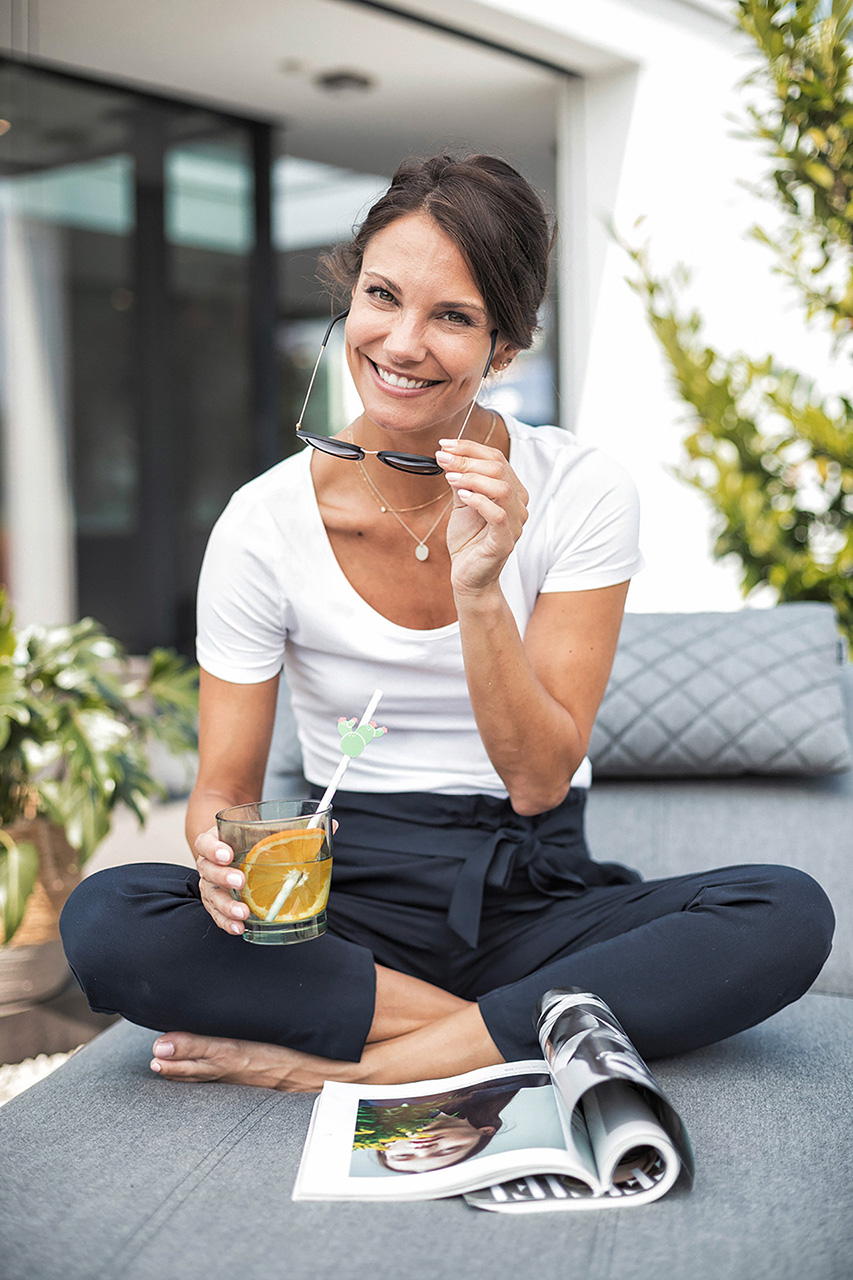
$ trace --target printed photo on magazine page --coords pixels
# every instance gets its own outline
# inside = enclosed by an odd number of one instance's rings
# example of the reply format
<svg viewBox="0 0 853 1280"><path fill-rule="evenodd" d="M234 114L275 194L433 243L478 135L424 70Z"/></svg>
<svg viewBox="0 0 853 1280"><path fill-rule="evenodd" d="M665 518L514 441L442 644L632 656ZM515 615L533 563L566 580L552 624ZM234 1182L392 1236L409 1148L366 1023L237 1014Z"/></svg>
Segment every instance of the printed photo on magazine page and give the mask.
<svg viewBox="0 0 853 1280"><path fill-rule="evenodd" d="M414 1200L463 1194L472 1207L514 1213L646 1203L666 1193L680 1177L687 1187L693 1178L693 1158L682 1122L608 1007L593 994L563 989L547 993L536 1012L544 1060L509 1063L441 1080L373 1088L328 1082L315 1103L293 1199Z"/></svg>

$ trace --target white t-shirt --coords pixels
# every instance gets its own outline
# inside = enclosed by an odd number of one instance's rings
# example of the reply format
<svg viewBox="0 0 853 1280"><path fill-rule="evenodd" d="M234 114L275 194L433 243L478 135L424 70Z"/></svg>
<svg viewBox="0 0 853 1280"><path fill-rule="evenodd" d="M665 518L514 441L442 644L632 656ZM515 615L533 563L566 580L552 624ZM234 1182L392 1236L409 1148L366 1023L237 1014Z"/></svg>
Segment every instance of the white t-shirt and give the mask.
<svg viewBox="0 0 853 1280"><path fill-rule="evenodd" d="M430 630L407 629L386 619L363 600L342 573L323 526L310 473L312 450L308 447L244 486L234 495L212 531L199 584L197 658L211 675L236 683L261 683L284 669L289 683L307 780L325 787L341 759L338 717L360 717L376 687L384 692L375 719L390 730L349 763L345 784L348 790L375 792L414 791L506 797L507 793L480 740L467 691L458 623ZM501 586L522 636L539 593L596 589L626 581L643 566L638 547L638 501L633 482L616 462L557 427L531 427L503 414L510 438L512 467L530 494L529 517L520 539L501 573ZM589 766L585 760L572 784L589 786Z"/></svg>

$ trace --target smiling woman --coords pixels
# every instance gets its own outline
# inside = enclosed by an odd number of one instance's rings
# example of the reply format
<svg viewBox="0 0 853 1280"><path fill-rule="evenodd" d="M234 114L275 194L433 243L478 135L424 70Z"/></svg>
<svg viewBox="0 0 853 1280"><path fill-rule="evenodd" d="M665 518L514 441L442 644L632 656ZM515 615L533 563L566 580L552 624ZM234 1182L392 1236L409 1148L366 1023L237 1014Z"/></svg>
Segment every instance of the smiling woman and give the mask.
<svg viewBox="0 0 853 1280"><path fill-rule="evenodd" d="M426 211L405 215L373 236L367 247L354 289L346 329L346 359L364 409L363 426L398 433L406 439L424 435L424 449L435 440L434 432L457 436L482 381L484 360L488 371L492 326L462 253ZM502 367L518 351L505 340L497 341L492 357Z"/></svg>
<svg viewBox="0 0 853 1280"><path fill-rule="evenodd" d="M484 369L501 368L532 340L545 287L551 231L541 200L520 175L494 156L440 156L403 165L352 241L325 260L349 303L344 345L362 409L339 429L336 454L309 447L235 493L210 538L199 585L200 769L186 819L199 873L147 867L104 872L85 881L66 907L63 935L72 965L92 1004L148 1026L177 1028L156 1040L151 1068L169 1079L221 1079L291 1090L318 1090L326 1079L397 1083L538 1056L531 1011L551 987L578 986L605 999L643 1054L676 1053L721 1038L768 1016L806 990L827 955L833 916L818 885L788 868L734 868L645 884L625 866L593 862L584 843L583 814L590 773L585 750L612 663L629 579L640 567L636 492L619 465L555 427L535 428L479 405ZM388 738L351 763L348 791L335 793L337 828L328 932L300 948L243 946L245 878L213 824L217 811L260 796L282 665L290 683L307 778L317 799L339 763L337 719L381 687ZM455 1149L482 1141L493 1122L446 1125L447 1114L419 1145ZM382 465L401 451L430 459L422 471Z"/></svg>
<svg viewBox="0 0 853 1280"><path fill-rule="evenodd" d="M444 155L421 162L412 160L400 166L387 193L372 208L350 243L342 244L320 260L321 275L348 295L355 289L363 269L365 250L376 234L410 213L425 213L459 251L472 278L475 292L467 295L468 306L484 321L483 302L487 298L493 319L508 342L519 350L531 346L547 282L549 257L553 235L540 200L526 181L509 165L495 157L478 156L459 161Z"/></svg>
<svg viewBox="0 0 853 1280"><path fill-rule="evenodd" d="M326 330L314 367L296 427L297 438L311 446L334 457L359 461L369 454L393 469L420 475L437 475L442 473L442 469L433 456L388 450L368 450L352 441L350 428L348 439L311 434L304 431L302 424L318 369L332 330L337 323L350 315L350 307L332 319ZM478 390L469 407L456 438L462 435L467 425L480 391L489 373L496 348L498 332L492 329L489 353ZM412 390L426 386L428 382L409 379L386 370L376 369L382 379L390 385ZM490 437L496 421L493 413L485 444ZM418 510L420 506L431 505L432 501L406 510ZM362 468L362 474L369 485L373 487ZM394 509L381 507L382 511ZM427 558L425 553L419 559Z"/></svg>
<svg viewBox="0 0 853 1280"><path fill-rule="evenodd" d="M413 1173L445 1168L472 1158L486 1149L494 1136L504 1125L502 1113L522 1087L541 1085L546 1077L511 1077L502 1081L465 1088L454 1093L437 1096L430 1108L428 1099L421 1099L419 1105L400 1107L399 1100L389 1103L366 1101L359 1104L357 1132L357 1145L374 1147L377 1161L387 1169L402 1173ZM388 1132L385 1138L366 1139L361 1135L370 1130L377 1134L385 1128Z"/></svg>

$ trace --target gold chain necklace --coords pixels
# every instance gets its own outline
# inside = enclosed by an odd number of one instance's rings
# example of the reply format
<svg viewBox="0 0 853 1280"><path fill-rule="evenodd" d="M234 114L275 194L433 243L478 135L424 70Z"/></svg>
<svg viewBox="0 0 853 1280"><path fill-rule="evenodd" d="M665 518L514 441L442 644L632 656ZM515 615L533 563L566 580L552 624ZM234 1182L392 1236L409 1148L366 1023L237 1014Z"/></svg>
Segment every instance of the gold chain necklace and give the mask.
<svg viewBox="0 0 853 1280"><path fill-rule="evenodd" d="M401 508L393 509L388 506L379 491L370 479L360 459L356 459L359 470L363 480L368 484L380 501L380 509L382 513L394 513L405 514L423 509L440 501L446 496L444 492L440 492L433 498L423 503L407 508ZM352 433L352 426L345 428L349 434L349 442L353 444Z"/></svg>
<svg viewBox="0 0 853 1280"><path fill-rule="evenodd" d="M392 514L398 522L416 543L414 555L418 561L425 562L429 556L428 540L452 505L453 497L452 493L436 520L424 536L420 539L402 519L400 513L418 510L433 504L441 495L417 507L398 509L391 507L369 476L360 459L355 459L361 477L372 492L381 512ZM496 416L493 411L489 430L482 444L487 444L492 435L496 422ZM352 439L352 433L350 428L350 439Z"/></svg>
<svg viewBox="0 0 853 1280"><path fill-rule="evenodd" d="M427 560L429 556L429 549L426 543L452 505L453 495L451 494L446 504L442 509L437 518L423 538L419 538L402 519L400 515L392 508L386 508L404 529L412 537L416 544L414 554L416 559L422 562Z"/></svg>
<svg viewBox="0 0 853 1280"><path fill-rule="evenodd" d="M372 490L379 502L381 513L404 514L421 510L433 505L447 496L443 490L433 498L424 503L407 508L400 508L394 509L388 506L380 493L369 477L361 461L357 459L357 464L362 478Z"/></svg>

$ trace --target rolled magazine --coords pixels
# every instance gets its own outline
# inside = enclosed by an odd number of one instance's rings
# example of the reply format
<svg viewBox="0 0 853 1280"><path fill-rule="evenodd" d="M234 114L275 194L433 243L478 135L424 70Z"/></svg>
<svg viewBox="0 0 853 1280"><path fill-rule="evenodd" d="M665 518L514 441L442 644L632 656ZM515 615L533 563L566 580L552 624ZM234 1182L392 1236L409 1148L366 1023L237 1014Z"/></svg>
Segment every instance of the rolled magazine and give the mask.
<svg viewBox="0 0 853 1280"><path fill-rule="evenodd" d="M444 1079L394 1086L365 1086L327 1082L315 1104L292 1199L413 1200L463 1195L470 1206L507 1214L649 1203L663 1195L678 1182L691 1186L695 1164L683 1122L607 1005L592 993L566 988L548 991L537 1006L536 1019L543 1059L509 1063Z"/></svg>

